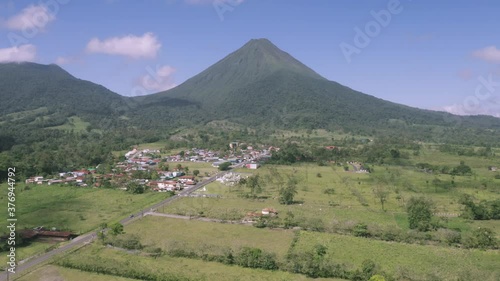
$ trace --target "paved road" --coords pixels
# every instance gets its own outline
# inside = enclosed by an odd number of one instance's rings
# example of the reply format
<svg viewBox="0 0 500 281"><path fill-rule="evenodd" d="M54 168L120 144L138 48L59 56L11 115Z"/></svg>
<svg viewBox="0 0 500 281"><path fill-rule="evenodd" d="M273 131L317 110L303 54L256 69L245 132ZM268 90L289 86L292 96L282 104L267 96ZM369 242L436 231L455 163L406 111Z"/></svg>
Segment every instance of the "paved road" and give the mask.
<svg viewBox="0 0 500 281"><path fill-rule="evenodd" d="M18 274L30 268L46 261L58 254L65 252L78 246L81 246L94 240L97 236L97 232L91 232L80 236L72 240L67 244L41 255L28 260L25 262L17 265L15 274L10 274L10 280L14 279ZM162 201L136 213L131 217L126 218L120 221L121 224L125 225L151 211L168 204L177 199L183 196L189 195L191 193L216 180L216 178L221 176L228 172L221 172L192 187L185 189L177 194ZM8 277L6 272L2 272L0 275L0 281L6 281ZM241 163L233 167L236 168L241 167L246 163Z"/></svg>

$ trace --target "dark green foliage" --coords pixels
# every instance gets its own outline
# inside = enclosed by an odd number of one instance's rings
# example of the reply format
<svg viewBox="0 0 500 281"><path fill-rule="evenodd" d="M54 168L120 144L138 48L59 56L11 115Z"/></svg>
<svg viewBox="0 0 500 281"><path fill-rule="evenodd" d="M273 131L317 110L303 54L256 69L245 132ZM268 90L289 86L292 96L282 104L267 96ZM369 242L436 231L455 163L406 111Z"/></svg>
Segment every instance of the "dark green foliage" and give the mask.
<svg viewBox="0 0 500 281"><path fill-rule="evenodd" d="M370 234L368 230L368 226L366 224L360 223L354 227L353 232L354 236L359 237L369 237L370 235Z"/></svg>
<svg viewBox="0 0 500 281"><path fill-rule="evenodd" d="M220 164L218 168L221 171L226 171L230 169L231 164L230 162L227 162Z"/></svg>
<svg viewBox="0 0 500 281"><path fill-rule="evenodd" d="M298 224L297 220L295 219L295 215L290 211L288 211L284 219L284 228L286 229L296 227Z"/></svg>
<svg viewBox="0 0 500 281"><path fill-rule="evenodd" d="M468 248L493 249L498 246L495 232L488 228L483 228L479 227L473 231L470 235L464 237L463 242L464 246Z"/></svg>
<svg viewBox="0 0 500 281"><path fill-rule="evenodd" d="M289 205L294 203L294 198L297 193L297 181L294 177L290 177L285 187L280 189L279 192L279 200L280 204Z"/></svg>
<svg viewBox="0 0 500 281"><path fill-rule="evenodd" d="M472 175L472 169L468 166L462 161L461 161L460 165L452 169L450 172L451 175L459 175L463 176L468 175Z"/></svg>
<svg viewBox="0 0 500 281"><path fill-rule="evenodd" d="M111 225L109 230L111 234L115 236L124 233L124 227L123 225L119 223L114 223L116 224Z"/></svg>
<svg viewBox="0 0 500 281"><path fill-rule="evenodd" d="M278 269L277 261L275 255L270 253L265 252L260 249L256 248L244 247L235 258L235 264L244 267L255 268L259 268L263 269L272 270Z"/></svg>
<svg viewBox="0 0 500 281"><path fill-rule="evenodd" d="M410 229L416 229L420 231L427 231L431 229L431 225L433 202L430 200L423 197L411 197L407 204L408 220Z"/></svg>
<svg viewBox="0 0 500 281"><path fill-rule="evenodd" d="M256 175L250 176L245 180L245 184L250 190L251 195L254 197L258 194L262 192L262 180L261 180L259 175L258 174Z"/></svg>
<svg viewBox="0 0 500 281"><path fill-rule="evenodd" d="M496 220L500 220L500 200L482 201L476 204L471 196L467 194L463 194L460 199L459 203L464 205L464 210L462 214L462 217L475 220L489 220L491 219Z"/></svg>

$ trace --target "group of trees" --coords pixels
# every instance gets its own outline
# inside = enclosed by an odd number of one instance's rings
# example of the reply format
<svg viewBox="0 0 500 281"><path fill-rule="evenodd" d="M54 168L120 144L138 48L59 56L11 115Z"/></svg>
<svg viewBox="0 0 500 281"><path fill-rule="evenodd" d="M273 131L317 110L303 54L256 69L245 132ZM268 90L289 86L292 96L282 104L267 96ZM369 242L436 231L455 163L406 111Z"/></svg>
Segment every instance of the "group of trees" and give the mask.
<svg viewBox="0 0 500 281"><path fill-rule="evenodd" d="M477 220L500 220L500 199L489 201L484 200L478 203L474 203L473 197L467 194L465 194L460 198L459 203L464 205L464 209L461 216L468 219Z"/></svg>
<svg viewBox="0 0 500 281"><path fill-rule="evenodd" d="M473 172L470 166L466 165L464 161L461 161L459 165L454 167L435 165L434 165L427 163L418 163L414 166L419 169L420 169L425 172L434 173L449 174L455 176L469 176L473 174Z"/></svg>

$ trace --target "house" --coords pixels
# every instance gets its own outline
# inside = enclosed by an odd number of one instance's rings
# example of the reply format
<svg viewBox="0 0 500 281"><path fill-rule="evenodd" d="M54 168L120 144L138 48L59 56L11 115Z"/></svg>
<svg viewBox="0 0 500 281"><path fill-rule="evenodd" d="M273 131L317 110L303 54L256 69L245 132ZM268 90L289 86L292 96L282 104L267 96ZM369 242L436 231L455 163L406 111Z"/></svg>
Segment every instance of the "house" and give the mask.
<svg viewBox="0 0 500 281"><path fill-rule="evenodd" d="M277 215L277 211L273 208L266 208L262 209L262 215L270 215L272 216Z"/></svg>
<svg viewBox="0 0 500 281"><path fill-rule="evenodd" d="M261 166L257 163L249 163L251 164L246 164L246 168L251 169L257 169Z"/></svg>
<svg viewBox="0 0 500 281"><path fill-rule="evenodd" d="M136 151L138 150L134 149L133 150L126 153L125 156L127 158L129 158L136 153L138 152Z"/></svg>
<svg viewBox="0 0 500 281"><path fill-rule="evenodd" d="M72 172L73 175L77 177L80 177L86 175L90 173L88 170L84 169L82 170L77 170Z"/></svg>
<svg viewBox="0 0 500 281"><path fill-rule="evenodd" d="M48 180L48 185L56 184L60 184L64 182L63 180L57 179L51 179L53 180Z"/></svg>
<svg viewBox="0 0 500 281"><path fill-rule="evenodd" d="M228 162L226 161L216 161L218 162L214 162L213 161L212 166L217 168L222 164Z"/></svg>
<svg viewBox="0 0 500 281"><path fill-rule="evenodd" d="M195 181L195 177L193 176L188 176L184 175L184 176L179 177L178 181L182 183L184 183L189 182L187 181L193 182Z"/></svg>
<svg viewBox="0 0 500 281"><path fill-rule="evenodd" d="M26 179L25 183L27 184L31 183L42 184L43 180L44 182L44 177L42 176L34 176L36 177L32 177L28 179Z"/></svg>
<svg viewBox="0 0 500 281"><path fill-rule="evenodd" d="M489 166L489 171L493 171L494 172L498 170L499 169L495 166Z"/></svg>

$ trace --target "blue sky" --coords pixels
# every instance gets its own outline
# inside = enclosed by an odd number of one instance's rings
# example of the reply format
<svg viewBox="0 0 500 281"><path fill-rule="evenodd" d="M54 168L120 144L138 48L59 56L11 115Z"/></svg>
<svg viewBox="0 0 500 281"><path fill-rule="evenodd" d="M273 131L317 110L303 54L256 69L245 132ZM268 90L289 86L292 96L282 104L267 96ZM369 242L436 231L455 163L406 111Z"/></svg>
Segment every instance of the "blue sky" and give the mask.
<svg viewBox="0 0 500 281"><path fill-rule="evenodd" d="M120 94L128 96L155 92L173 87L195 75L254 38L267 38L323 76L360 91L387 100L422 108L446 110L458 114L488 114L500 116L500 38L497 34L500 26L500 2L481 0L472 1L450 0L443 1L379 0L352 1L348 0L188 0L65 0L17 1L0 0L0 62L15 61L32 61L45 64L57 63L76 77L100 84Z"/></svg>

